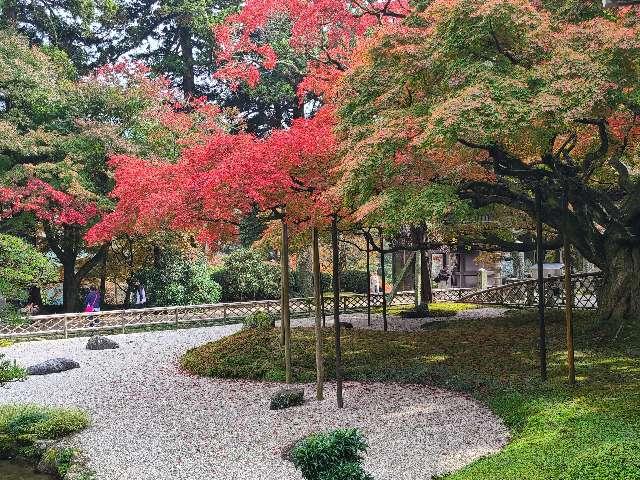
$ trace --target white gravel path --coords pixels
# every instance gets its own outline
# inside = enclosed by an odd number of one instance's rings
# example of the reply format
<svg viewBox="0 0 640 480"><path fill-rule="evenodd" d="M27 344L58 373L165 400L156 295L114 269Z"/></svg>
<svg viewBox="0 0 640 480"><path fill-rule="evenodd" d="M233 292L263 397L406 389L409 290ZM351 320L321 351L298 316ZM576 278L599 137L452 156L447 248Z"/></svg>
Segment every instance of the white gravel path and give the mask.
<svg viewBox="0 0 640 480"><path fill-rule="evenodd" d="M79 406L92 414L92 426L71 440L87 453L99 480L295 480L302 478L292 465L281 458L282 448L312 432L347 426L362 428L370 444L365 466L377 480L419 480L457 469L478 458L500 450L508 439L507 428L489 410L466 396L422 386L346 383L345 388L345 408L339 412L335 407L333 385L327 385L327 400L320 402L309 400L304 406L276 412L268 410L269 394L282 386L275 384L216 380L191 376L179 371L177 360L186 349L233 333L239 326L226 326L184 330L111 336L122 346L119 350L85 351L86 338L18 343L1 351L25 366L61 355L77 360L82 368L63 373L40 377L33 377L0 390L0 403L29 402L50 405ZM313 398L313 386L306 385L306 397Z"/></svg>

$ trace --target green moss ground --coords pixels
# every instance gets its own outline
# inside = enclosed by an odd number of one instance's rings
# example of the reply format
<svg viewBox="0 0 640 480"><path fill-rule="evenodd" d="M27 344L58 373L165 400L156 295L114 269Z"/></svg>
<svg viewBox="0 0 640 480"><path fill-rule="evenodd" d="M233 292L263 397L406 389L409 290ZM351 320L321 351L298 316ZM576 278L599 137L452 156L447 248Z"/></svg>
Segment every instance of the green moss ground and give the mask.
<svg viewBox="0 0 640 480"><path fill-rule="evenodd" d="M89 424L89 418L84 412L74 409L45 407L33 405L0 405L0 458L10 458L18 455L23 457L30 458L41 453L33 449L34 443L39 440L57 440L86 428Z"/></svg>
<svg viewBox="0 0 640 480"><path fill-rule="evenodd" d="M537 356L537 326L534 312L513 311L507 318L434 323L420 333L400 333L353 330L344 331L343 340L345 375L347 379L366 381L387 381L428 383L470 393L490 406L509 426L513 437L511 443L500 453L478 461L466 468L447 477L451 480L516 479L539 480L640 480L640 326L624 329L616 342L606 343L595 338L593 316L585 312L576 317L576 353L578 385L572 388L566 382L564 325L561 312L550 312L548 323L549 379L545 384L539 380ZM189 371L206 376L263 380L283 380L284 372L277 331L252 329L191 350L182 359L183 366ZM295 381L312 382L315 376L313 329L295 328L292 333L294 375ZM332 331L328 329L324 331L327 375L333 377Z"/></svg>

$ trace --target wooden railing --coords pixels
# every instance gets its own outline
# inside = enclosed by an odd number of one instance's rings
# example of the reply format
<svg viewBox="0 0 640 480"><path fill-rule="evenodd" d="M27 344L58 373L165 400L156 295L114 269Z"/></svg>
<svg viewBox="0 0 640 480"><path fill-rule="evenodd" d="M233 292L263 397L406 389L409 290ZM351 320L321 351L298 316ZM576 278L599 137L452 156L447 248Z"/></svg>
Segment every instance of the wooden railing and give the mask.
<svg viewBox="0 0 640 480"><path fill-rule="evenodd" d="M0 323L0 338L53 335L67 337L71 335L95 332L125 332L133 329L156 328L181 328L191 326L197 326L239 323L248 315L259 310L278 317L281 309L279 300L256 301L167 307L115 310L92 313L79 313L33 316L23 323L17 324ZM344 313L349 313L367 311L367 295L359 294L345 295L340 296L340 310ZM292 317L309 317L313 315L314 309L313 298L295 298L290 300L290 309ZM395 298L392 305L411 305L414 301L414 292L399 292ZM461 297L462 292L451 291L447 293L437 293L436 297L451 300ZM324 301L325 316L330 317L333 311L333 298L326 297ZM371 307L378 307L382 305L382 295L371 295Z"/></svg>
<svg viewBox="0 0 640 480"><path fill-rule="evenodd" d="M538 305L538 289L536 280L525 280L487 289L475 291L461 297L459 301L476 304L499 305L517 307L532 307ZM578 309L595 309L598 305L597 299L601 278L601 273L585 273L572 275L572 289L574 293L573 306ZM563 307L566 303L563 275L544 278L545 305L549 307Z"/></svg>

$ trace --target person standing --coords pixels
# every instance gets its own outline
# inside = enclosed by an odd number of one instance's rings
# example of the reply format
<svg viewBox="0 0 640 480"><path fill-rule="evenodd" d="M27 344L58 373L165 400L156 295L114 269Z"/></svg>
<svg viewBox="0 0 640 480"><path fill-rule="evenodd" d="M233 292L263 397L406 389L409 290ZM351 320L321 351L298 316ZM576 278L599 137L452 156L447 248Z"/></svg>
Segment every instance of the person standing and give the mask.
<svg viewBox="0 0 640 480"><path fill-rule="evenodd" d="M90 288L85 300L85 312L89 313L94 312L100 312L100 305L101 297L96 287L92 285ZM92 327L99 325L99 319L94 318L96 317L89 316L89 326Z"/></svg>
<svg viewBox="0 0 640 480"><path fill-rule="evenodd" d="M85 312L100 312L100 303L101 299L100 294L95 286L92 285L90 288L85 301Z"/></svg>
<svg viewBox="0 0 640 480"><path fill-rule="evenodd" d="M134 304L136 308L144 308L147 302L146 293L144 286L140 282L136 282L135 286L134 295Z"/></svg>

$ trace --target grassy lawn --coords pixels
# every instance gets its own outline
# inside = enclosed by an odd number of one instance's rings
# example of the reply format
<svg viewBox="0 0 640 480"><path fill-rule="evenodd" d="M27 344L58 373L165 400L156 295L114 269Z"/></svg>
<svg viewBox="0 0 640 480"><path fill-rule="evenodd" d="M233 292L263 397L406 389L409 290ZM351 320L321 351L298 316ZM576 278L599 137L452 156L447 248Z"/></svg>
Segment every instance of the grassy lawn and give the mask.
<svg viewBox="0 0 640 480"><path fill-rule="evenodd" d="M624 329L615 343L594 340L592 315L584 312L576 317L576 362L579 384L570 388L565 379L564 326L561 313L551 312L548 319L549 381L543 384L538 377L536 343L537 327L534 313L517 311L502 319L485 319L432 324L428 329L417 333L388 333L358 330L345 331L343 337L345 375L347 379L366 381L390 381L433 384L470 393L490 406L509 426L513 437L511 443L500 453L481 460L446 478L476 480L489 479L640 480L640 326ZM182 359L185 369L201 375L262 380L280 380L284 378L284 367L280 352L278 332L253 329L191 350ZM296 381L312 382L315 378L313 330L298 328L292 334L294 377ZM331 330L325 330L325 352L328 377L334 376Z"/></svg>

